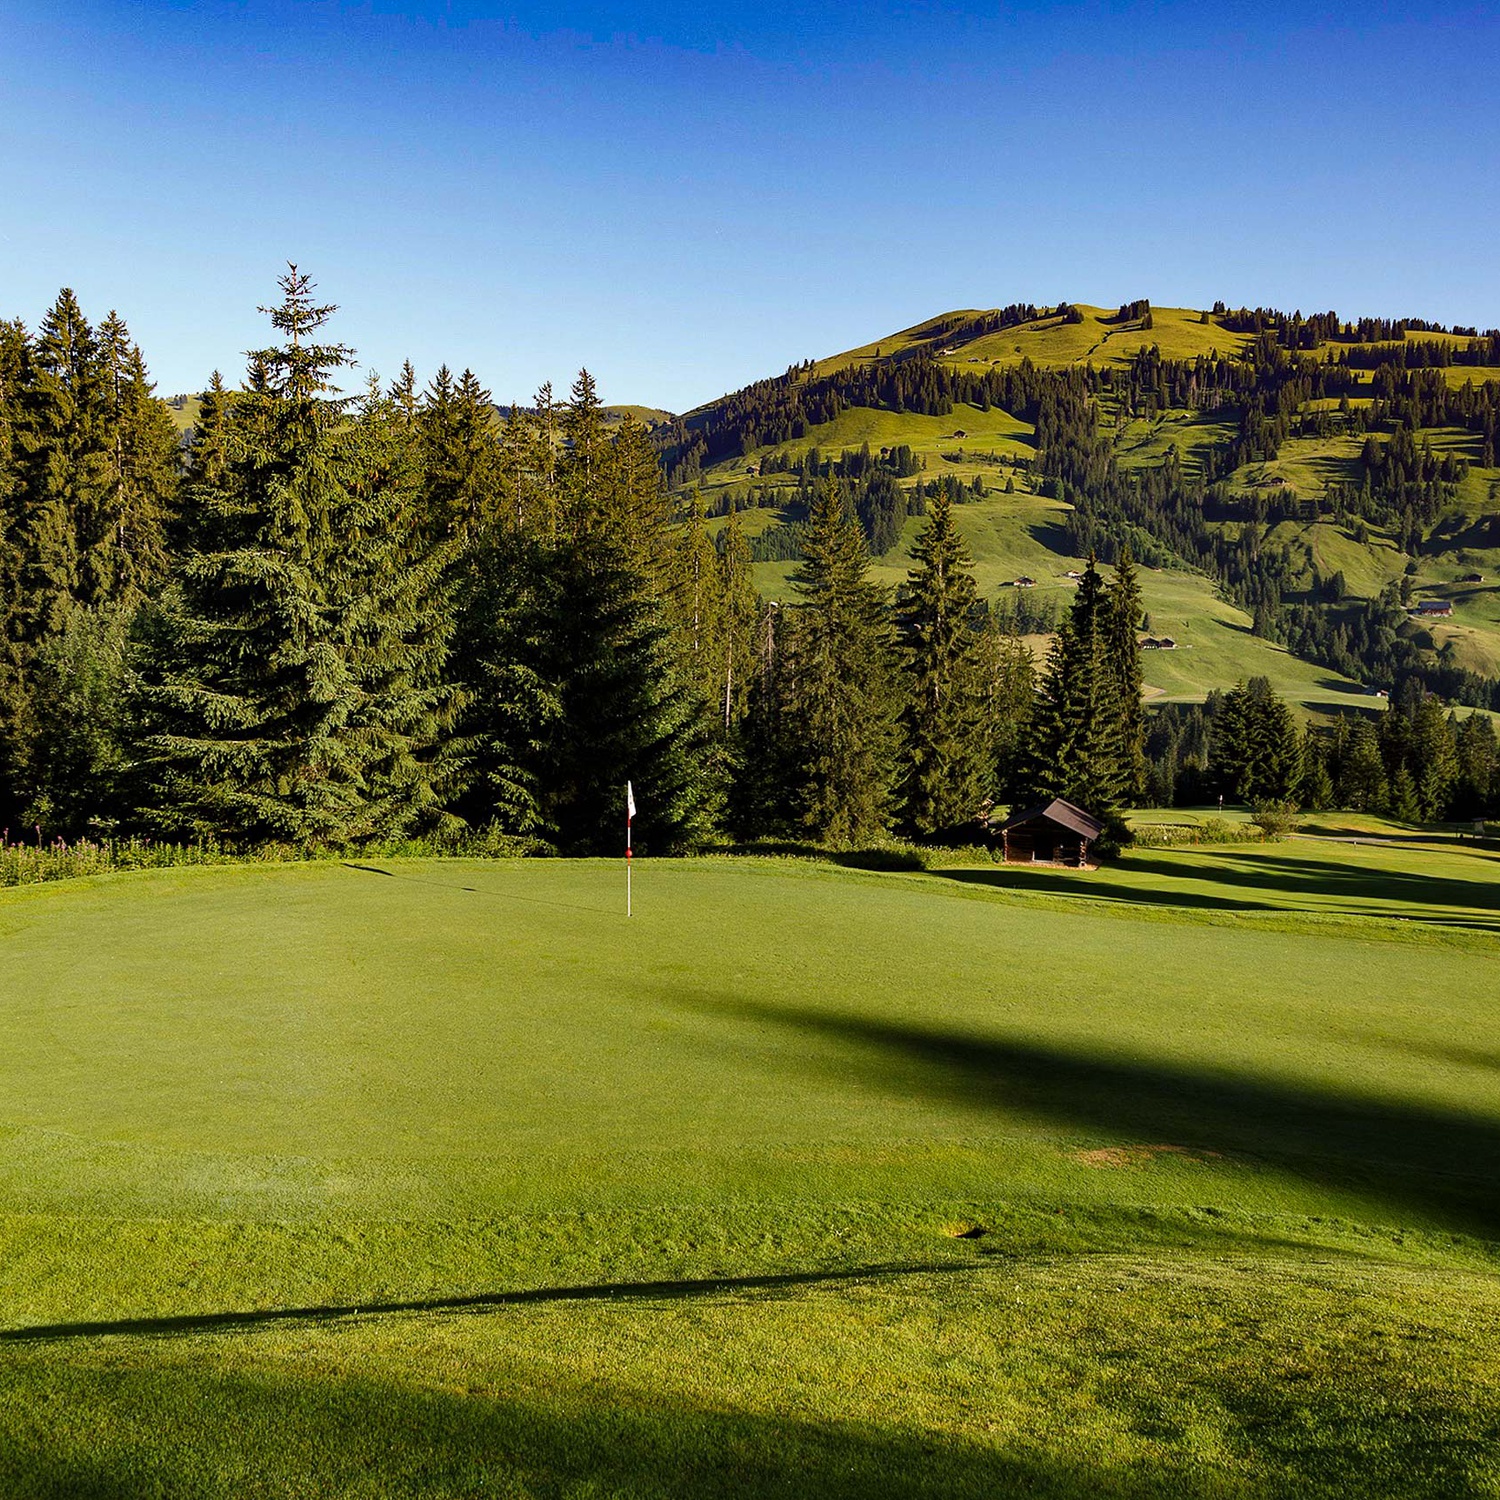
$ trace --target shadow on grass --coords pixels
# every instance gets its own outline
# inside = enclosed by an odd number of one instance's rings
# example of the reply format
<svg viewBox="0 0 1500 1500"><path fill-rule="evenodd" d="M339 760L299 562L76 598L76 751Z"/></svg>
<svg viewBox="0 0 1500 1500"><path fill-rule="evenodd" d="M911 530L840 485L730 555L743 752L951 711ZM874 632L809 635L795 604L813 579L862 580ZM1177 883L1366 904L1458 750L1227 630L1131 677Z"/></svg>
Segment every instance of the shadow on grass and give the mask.
<svg viewBox="0 0 1500 1500"><path fill-rule="evenodd" d="M1500 932L1500 880L1470 880L1415 871L1374 870L1331 860L1308 860L1289 854L1239 850L1227 845L1192 850L1193 855L1211 852L1212 864L1194 868L1177 859L1133 852L1100 881L1005 865L992 870L961 869L932 871L939 878L994 888L1030 890L1094 901L1214 910L1283 912L1296 909L1275 896L1329 898L1316 911L1439 922L1448 926ZM1130 875L1154 876L1174 883L1165 887L1126 882ZM1221 886L1222 890L1187 889L1178 883L1190 879ZM1409 907L1405 912L1386 909L1394 903Z"/></svg>
<svg viewBox="0 0 1500 1500"><path fill-rule="evenodd" d="M1064 1050L1028 1041L985 1037L891 1021L735 1000L712 1007L714 1012L788 1028L838 1046L834 1059L825 1054L810 1065L856 1074L902 1098L926 1096L1012 1116L1027 1115L1137 1143L1163 1143L1259 1161L1304 1181L1351 1192L1454 1231L1500 1241L1500 1121L1471 1114L1331 1092L1234 1074Z"/></svg>
<svg viewBox="0 0 1500 1500"><path fill-rule="evenodd" d="M1069 1443L1054 1410L1031 1431L1001 1404L1004 1419L990 1441L870 1416L874 1398L856 1399L851 1416L742 1410L731 1379L713 1402L594 1381L584 1388L494 1356L458 1371L439 1359L438 1385L253 1359L238 1368L195 1361L105 1365L102 1359L8 1361L0 1370L0 1491L32 1500L134 1500L138 1495L253 1498L273 1495L626 1497L660 1500L1010 1500L1073 1500L1224 1497L1231 1494L1456 1496L1481 1494L1483 1451L1475 1431L1489 1414L1481 1395L1442 1406L1427 1383L1403 1394L1369 1453L1360 1384L1320 1373L1311 1384L1282 1390L1231 1369L1203 1372L1177 1401L1117 1381L1098 1405L1086 1396L1062 1403L1085 1423L1086 1445ZM1189 1416L1223 1434L1223 1457L1205 1457L1181 1429ZM963 1406L983 1404L985 1392L965 1391Z"/></svg>
<svg viewBox="0 0 1500 1500"><path fill-rule="evenodd" d="M580 912L592 915L615 915L613 911L541 898L491 890L392 871L377 866L342 860L343 867L351 871L374 875L411 884L417 884L439 889L482 896L491 899Z"/></svg>
<svg viewBox="0 0 1500 1500"><path fill-rule="evenodd" d="M105 1320L0 1329L0 1344L22 1344L122 1336L178 1336L250 1329L269 1324L320 1323L394 1315L434 1313L475 1313L537 1304L610 1301L653 1301L716 1297L739 1291L772 1291L832 1283L888 1279L901 1276L942 1274L971 1269L963 1264L942 1263L927 1265L881 1265L842 1270L769 1274L732 1278L613 1283L528 1289L458 1297L345 1305L323 1305L242 1310L122 1320Z"/></svg>

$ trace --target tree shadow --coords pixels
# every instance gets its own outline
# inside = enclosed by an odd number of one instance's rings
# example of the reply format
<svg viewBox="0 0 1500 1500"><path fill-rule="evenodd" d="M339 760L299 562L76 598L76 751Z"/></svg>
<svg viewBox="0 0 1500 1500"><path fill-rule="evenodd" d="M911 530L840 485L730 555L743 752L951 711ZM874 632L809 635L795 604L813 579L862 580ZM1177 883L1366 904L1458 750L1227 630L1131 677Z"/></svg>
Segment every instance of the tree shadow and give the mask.
<svg viewBox="0 0 1500 1500"><path fill-rule="evenodd" d="M1495 912L1493 923L1481 918L1479 924L1500 927L1500 881L1439 875L1426 870L1373 869L1353 863L1303 858L1289 853L1227 849L1216 853L1214 879L1230 885L1271 891L1298 890L1331 894L1343 899L1371 902L1397 901L1445 921L1450 920L1444 909L1464 909L1468 925L1475 925L1473 910ZM1151 873L1181 877L1182 870L1177 866L1154 856L1130 856L1129 867Z"/></svg>
<svg viewBox="0 0 1500 1500"><path fill-rule="evenodd" d="M240 1331L273 1324L327 1323L414 1314L477 1314L512 1307L569 1302L666 1301L723 1296L730 1293L780 1291L831 1283L880 1280L904 1276L946 1274L970 1268L960 1262L913 1265L877 1265L845 1269L652 1282L627 1282L539 1288L446 1298L339 1305L264 1308L146 1318L35 1325L0 1330L0 1343L29 1344L113 1337L168 1337Z"/></svg>
<svg viewBox="0 0 1500 1500"><path fill-rule="evenodd" d="M1390 920L1413 920L1485 932L1500 932L1500 911L1495 905L1500 883L1415 872L1377 871L1358 866L1213 846L1213 868L1188 869L1161 856L1132 852L1102 880L1029 870L1022 866L931 871L937 878L997 889L1016 889L1093 902L1235 912L1289 913L1299 911L1274 896L1320 895L1330 899L1313 914L1385 917ZM1195 879L1224 887L1221 891L1136 884L1121 878L1133 874L1173 880ZM1402 903L1408 911L1391 912L1391 902Z"/></svg>
<svg viewBox="0 0 1500 1500"><path fill-rule="evenodd" d="M1166 1142L1196 1150L1256 1159L1304 1181L1355 1193L1467 1234L1500 1240L1500 1121L1451 1109L1378 1099L1178 1064L1154 1063L877 1019L756 1003L728 998L713 1009L840 1044L836 1064L842 1076L853 1070L899 1097L925 1096L1011 1116L1018 1113L1137 1142Z"/></svg>
<svg viewBox="0 0 1500 1500"><path fill-rule="evenodd" d="M375 875L410 884L418 884L434 888L478 895L494 900L527 904L580 912L592 915L615 915L616 911L506 892L502 892L433 879L429 877L400 873L372 865L341 861L343 867L351 871Z"/></svg>
<svg viewBox="0 0 1500 1500"><path fill-rule="evenodd" d="M900 1422L742 1409L731 1387L717 1401L553 1378L540 1387L534 1372L499 1359L464 1369L459 1387L309 1368L262 1357L228 1369L201 1361L110 1366L95 1358L59 1366L32 1359L0 1370L0 1491L34 1500L132 1500L139 1496L403 1495L414 1496L652 1497L656 1500L942 1500L1152 1500L1166 1494L1189 1500L1245 1493L1246 1468L1277 1493L1320 1496L1366 1493L1448 1496L1478 1494L1470 1469L1483 1463L1473 1431L1489 1414L1484 1399L1440 1407L1432 1391L1419 1386L1381 1423L1380 1453L1369 1455L1357 1413L1361 1387L1321 1372L1309 1389L1269 1390L1231 1365L1201 1374L1178 1400L1224 1434L1229 1452L1215 1463L1178 1438L1183 1411L1158 1393L1115 1381L1101 1411L1085 1396L1076 1405L1095 1430L1093 1441L1068 1453L1066 1421L1019 1433L1013 1414L990 1440ZM1395 1453L1418 1478L1396 1492L1379 1483ZM1318 1442L1295 1441L1316 1412ZM984 1401L984 1392L965 1392L964 1405Z"/></svg>

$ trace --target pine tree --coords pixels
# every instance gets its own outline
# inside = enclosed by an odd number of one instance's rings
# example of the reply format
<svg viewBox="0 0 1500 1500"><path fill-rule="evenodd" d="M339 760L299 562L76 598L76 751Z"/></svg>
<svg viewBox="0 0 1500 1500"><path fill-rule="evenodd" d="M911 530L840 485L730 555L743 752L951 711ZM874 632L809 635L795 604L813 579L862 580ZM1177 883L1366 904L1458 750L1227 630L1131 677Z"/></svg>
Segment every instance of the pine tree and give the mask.
<svg viewBox="0 0 1500 1500"><path fill-rule="evenodd" d="M1460 723L1456 736L1455 749L1459 767L1458 783L1455 794L1456 810L1460 816L1479 817L1493 807L1500 789L1500 747L1492 720L1486 715L1472 713Z"/></svg>
<svg viewBox="0 0 1500 1500"><path fill-rule="evenodd" d="M609 457L602 408L592 375L584 368L576 378L560 427L565 450L558 472L559 520L563 535L576 541L603 531L608 517Z"/></svg>
<svg viewBox="0 0 1500 1500"><path fill-rule="evenodd" d="M95 509L108 484L106 414L107 400L98 339L70 290L64 289L46 316L32 347L20 391L15 429L19 524L16 537L20 556L21 637L31 646L60 631L81 590L79 533L81 519Z"/></svg>
<svg viewBox="0 0 1500 1500"><path fill-rule="evenodd" d="M1050 653L1038 703L1030 766L1026 779L1030 793L1045 798L1062 797L1102 817L1118 808L1127 788L1118 675L1110 659L1112 613L1093 557L1089 559L1068 617L1060 626Z"/></svg>
<svg viewBox="0 0 1500 1500"><path fill-rule="evenodd" d="M1304 728L1301 752L1301 769L1293 798L1302 809L1313 811L1326 811L1334 805L1335 791L1324 744L1310 726Z"/></svg>
<svg viewBox="0 0 1500 1500"><path fill-rule="evenodd" d="M652 580L660 592L669 588L673 567L671 536L674 506L665 486L660 458L644 426L631 414L627 414L610 440L603 463L603 519L610 535L619 541L632 565Z"/></svg>
<svg viewBox="0 0 1500 1500"><path fill-rule="evenodd" d="M1294 717L1284 701L1275 695L1266 677L1256 677L1237 685L1226 697L1214 725L1214 759L1227 793L1252 804L1293 800L1302 771L1302 745Z"/></svg>
<svg viewBox="0 0 1500 1500"><path fill-rule="evenodd" d="M927 524L911 551L915 562L899 612L906 661L907 699L904 711L904 771L901 788L905 823L916 834L927 834L976 818L984 799L993 793L993 760L988 751L981 655L973 620L977 596L970 557L954 522L951 497L942 490L930 506Z"/></svg>
<svg viewBox="0 0 1500 1500"><path fill-rule="evenodd" d="M99 329L106 454L104 487L79 521L81 603L98 607L136 604L162 580L167 570L167 527L176 502L179 477L179 444L175 427L164 404L157 400L139 347L132 342L124 322L113 311Z"/></svg>
<svg viewBox="0 0 1500 1500"><path fill-rule="evenodd" d="M1414 776L1418 809L1422 819L1434 821L1446 816L1461 773L1455 740L1455 730L1440 700L1430 695L1425 695L1415 709L1412 722L1409 762Z"/></svg>
<svg viewBox="0 0 1500 1500"><path fill-rule="evenodd" d="M1142 668L1139 635L1144 609L1137 575L1128 546L1121 545L1114 580L1108 592L1109 660L1113 673L1120 714L1123 796L1133 802L1139 802L1146 792L1145 727Z"/></svg>
<svg viewBox="0 0 1500 1500"><path fill-rule="evenodd" d="M616 853L622 840L624 783L633 781L640 810L635 829L643 851L668 852L701 844L715 833L723 791L711 740L711 723L701 696L687 678L664 604L612 541L593 535L579 540L497 542L485 548L466 626L464 655L479 668L469 722L478 743L478 778L464 805L472 822L493 819L504 831L543 838L565 853Z"/></svg>
<svg viewBox="0 0 1500 1500"><path fill-rule="evenodd" d="M719 594L723 606L720 635L723 673L715 673L715 698L722 711L722 721L727 735L747 714L761 608L753 578L753 561L733 499L718 550Z"/></svg>
<svg viewBox="0 0 1500 1500"><path fill-rule="evenodd" d="M888 828L898 767L898 702L891 629L883 592L866 580L868 558L862 534L838 496L823 482L813 495L803 539L803 559L791 580L802 602L790 621L791 730L801 756L796 800L801 826L818 840L847 845L878 836Z"/></svg>
<svg viewBox="0 0 1500 1500"><path fill-rule="evenodd" d="M1340 758L1335 784L1336 802L1338 806L1356 811L1377 811L1386 807L1389 797L1389 782L1375 726L1367 719L1361 719L1349 735L1347 748Z"/></svg>
<svg viewBox="0 0 1500 1500"><path fill-rule="evenodd" d="M980 642L980 661L983 684L983 707L989 768L988 777L997 799L1005 801L1025 770L1025 757L1036 711L1036 665L1030 649L1010 625L992 611Z"/></svg>
<svg viewBox="0 0 1500 1500"><path fill-rule="evenodd" d="M450 731L458 704L442 675L451 626L442 578L449 554L425 541L415 518L419 476L410 461L411 449L390 405L373 396L355 413L335 392L332 376L351 362L352 350L315 339L335 307L315 303L311 280L293 265L279 282L284 300L269 315L287 342L253 353L246 386L226 412L228 460L221 483L201 499L214 515L217 544L186 559L171 595L167 659L150 692L157 822L174 829L243 843L274 839L305 846L336 845L439 821L440 802L456 769Z"/></svg>
<svg viewBox="0 0 1500 1500"><path fill-rule="evenodd" d="M466 540L481 527L493 525L505 509L500 448L494 428L492 399L471 371L466 369L456 382L444 365L422 398L417 411L416 422L424 481L423 508L435 536Z"/></svg>

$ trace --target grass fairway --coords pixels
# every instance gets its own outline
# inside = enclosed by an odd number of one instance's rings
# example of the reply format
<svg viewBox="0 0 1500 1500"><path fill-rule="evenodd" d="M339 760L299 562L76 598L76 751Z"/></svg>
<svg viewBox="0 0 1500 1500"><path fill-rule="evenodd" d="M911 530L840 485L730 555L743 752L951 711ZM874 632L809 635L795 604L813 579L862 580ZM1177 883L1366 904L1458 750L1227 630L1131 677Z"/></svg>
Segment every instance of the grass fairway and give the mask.
<svg viewBox="0 0 1500 1500"><path fill-rule="evenodd" d="M1092 878L980 867L888 876L796 861L641 862L628 926L618 865L599 862L402 862L153 872L4 892L0 920L8 960L0 996L0 1493L8 1495L1020 1496L1493 1495L1500 1487L1500 949L1496 855L1472 847L1294 841L1281 846L1140 852Z"/></svg>

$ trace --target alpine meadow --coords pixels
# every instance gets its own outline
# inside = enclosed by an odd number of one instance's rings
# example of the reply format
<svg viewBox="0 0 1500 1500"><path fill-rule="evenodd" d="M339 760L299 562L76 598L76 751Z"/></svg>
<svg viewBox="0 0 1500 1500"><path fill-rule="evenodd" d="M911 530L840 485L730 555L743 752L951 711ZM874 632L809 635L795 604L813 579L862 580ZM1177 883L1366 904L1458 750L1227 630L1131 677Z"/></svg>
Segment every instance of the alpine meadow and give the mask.
<svg viewBox="0 0 1500 1500"><path fill-rule="evenodd" d="M126 319L68 291L0 326L0 1491L19 1497L971 1497L1500 1497L1500 331L1412 316L1067 302L956 310L757 381L684 413L604 401L591 373L519 401L466 368L365 375L329 289L288 264L242 372L161 396Z"/></svg>

